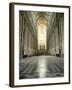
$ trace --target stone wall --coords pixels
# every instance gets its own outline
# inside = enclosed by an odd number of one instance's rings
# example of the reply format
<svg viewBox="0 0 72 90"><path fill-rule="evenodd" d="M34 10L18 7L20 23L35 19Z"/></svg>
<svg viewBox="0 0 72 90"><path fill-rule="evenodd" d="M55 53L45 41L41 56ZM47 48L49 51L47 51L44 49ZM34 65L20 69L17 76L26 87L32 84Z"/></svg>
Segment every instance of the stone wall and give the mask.
<svg viewBox="0 0 72 90"><path fill-rule="evenodd" d="M48 37L47 43L48 41L47 45L48 49L48 54L52 55L63 56L64 54L64 14L62 13L53 13L53 14L52 18L51 16L52 20L50 23L50 28L48 28L48 34L47 39Z"/></svg>
<svg viewBox="0 0 72 90"><path fill-rule="evenodd" d="M20 19L19 23L20 21L19 26L19 45L20 49L19 47L20 53L20 58L24 58L24 57L36 55L37 51L37 42L36 31L35 33L33 24L35 22L31 22L34 21L30 19L32 19L31 16L30 12L20 12L19 17L20 18L19 21Z"/></svg>

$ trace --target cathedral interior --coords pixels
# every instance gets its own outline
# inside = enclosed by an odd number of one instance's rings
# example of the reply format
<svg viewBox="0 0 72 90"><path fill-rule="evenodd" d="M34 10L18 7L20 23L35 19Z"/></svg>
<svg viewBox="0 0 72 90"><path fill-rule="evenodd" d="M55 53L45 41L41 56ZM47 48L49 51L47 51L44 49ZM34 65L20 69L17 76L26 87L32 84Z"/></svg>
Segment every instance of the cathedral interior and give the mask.
<svg viewBox="0 0 72 90"><path fill-rule="evenodd" d="M27 79L40 78L44 78L59 77L63 77L64 75L64 13L48 12L31 11L19 11L19 79Z"/></svg>

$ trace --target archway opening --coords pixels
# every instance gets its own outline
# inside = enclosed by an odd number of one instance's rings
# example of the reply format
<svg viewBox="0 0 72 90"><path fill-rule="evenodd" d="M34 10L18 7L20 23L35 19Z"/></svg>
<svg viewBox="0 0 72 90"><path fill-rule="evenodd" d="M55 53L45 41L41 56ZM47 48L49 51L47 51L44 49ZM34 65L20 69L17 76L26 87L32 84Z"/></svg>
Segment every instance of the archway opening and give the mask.
<svg viewBox="0 0 72 90"><path fill-rule="evenodd" d="M46 50L47 48L47 22L45 18L44 17L40 17L39 19L38 17L37 25L37 29L38 41L38 50Z"/></svg>

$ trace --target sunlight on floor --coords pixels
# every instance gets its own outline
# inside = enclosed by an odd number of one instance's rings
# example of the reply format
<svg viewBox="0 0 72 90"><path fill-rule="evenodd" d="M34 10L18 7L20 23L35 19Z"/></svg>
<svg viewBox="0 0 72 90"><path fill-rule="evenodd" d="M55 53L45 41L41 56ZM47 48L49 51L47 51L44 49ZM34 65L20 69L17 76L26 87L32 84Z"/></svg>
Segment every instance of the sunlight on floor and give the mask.
<svg viewBox="0 0 72 90"><path fill-rule="evenodd" d="M38 69L39 77L44 78L42 77L46 77L46 59L45 61L42 57L40 60L39 58L38 65Z"/></svg>

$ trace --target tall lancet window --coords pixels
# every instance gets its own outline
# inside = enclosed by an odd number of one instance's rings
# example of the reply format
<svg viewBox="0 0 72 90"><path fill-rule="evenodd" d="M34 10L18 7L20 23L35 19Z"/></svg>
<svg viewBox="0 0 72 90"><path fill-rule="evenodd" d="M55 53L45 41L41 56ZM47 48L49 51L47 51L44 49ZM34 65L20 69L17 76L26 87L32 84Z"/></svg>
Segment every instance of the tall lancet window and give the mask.
<svg viewBox="0 0 72 90"><path fill-rule="evenodd" d="M47 35L46 37L47 33L47 27L46 23L47 23L46 19L44 17L40 17L37 22L37 28L38 40L38 49L46 49L47 47L46 48L47 44Z"/></svg>

